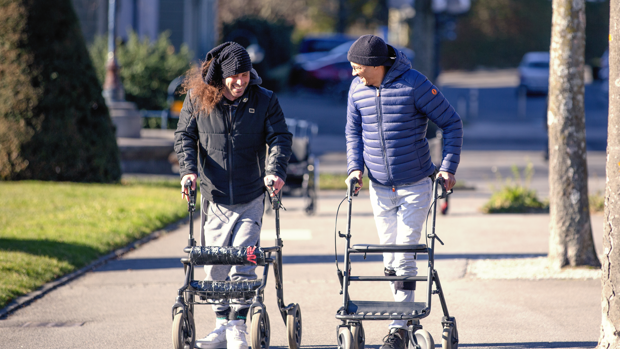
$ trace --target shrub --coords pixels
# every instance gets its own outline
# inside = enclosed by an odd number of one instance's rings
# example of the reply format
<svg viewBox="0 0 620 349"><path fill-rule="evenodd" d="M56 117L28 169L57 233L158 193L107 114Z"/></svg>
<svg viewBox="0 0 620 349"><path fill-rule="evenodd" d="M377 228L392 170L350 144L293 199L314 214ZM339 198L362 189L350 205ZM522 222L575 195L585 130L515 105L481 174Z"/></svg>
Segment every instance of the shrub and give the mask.
<svg viewBox="0 0 620 349"><path fill-rule="evenodd" d="M189 68L192 53L184 43L177 53L169 38L170 34L168 31L161 33L157 40L151 43L148 38L140 39L136 33L131 31L127 42L122 42L121 38L117 38L117 57L120 68L120 76L126 95L126 100L136 103L138 109L159 110L167 108L167 88L171 81L186 72ZM103 84L105 78L108 49L107 44L107 36L97 36L89 49L100 83Z"/></svg>
<svg viewBox="0 0 620 349"><path fill-rule="evenodd" d="M600 213L604 212L604 206L605 198L600 191L595 194L589 196L589 201L590 211L593 213Z"/></svg>
<svg viewBox="0 0 620 349"><path fill-rule="evenodd" d="M90 182L117 182L121 174L118 149L111 120L83 38L79 24L70 0L49 1L39 0L0 0L0 180L33 179Z"/></svg>
<svg viewBox="0 0 620 349"><path fill-rule="evenodd" d="M548 211L548 204L544 203L539 200L535 191L529 188L529 184L534 173L533 166L530 162L524 170L525 181L522 181L520 172L517 166L512 166L514 180L509 178L505 182L499 189L493 187L493 192L491 197L487 203L480 209L485 213L531 213ZM501 178L498 174L498 178L501 182Z"/></svg>

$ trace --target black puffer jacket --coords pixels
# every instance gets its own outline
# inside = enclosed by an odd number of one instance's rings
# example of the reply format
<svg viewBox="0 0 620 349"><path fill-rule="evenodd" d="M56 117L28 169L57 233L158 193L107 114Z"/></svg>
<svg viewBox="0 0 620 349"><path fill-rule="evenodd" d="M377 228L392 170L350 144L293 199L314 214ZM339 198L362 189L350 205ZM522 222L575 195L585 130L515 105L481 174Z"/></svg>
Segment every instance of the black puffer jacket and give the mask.
<svg viewBox="0 0 620 349"><path fill-rule="evenodd" d="M199 103L189 92L181 111L175 137L175 148L179 161L181 177L187 174L200 173L201 194L204 198L215 203L229 205L247 203L263 194L265 188L263 178L267 175L276 175L286 181L286 169L291 152L292 134L288 131L283 113L276 97L273 92L258 86L262 81L252 69L250 83L243 96L239 98L239 105L230 122L229 108L221 102L208 114L200 110ZM266 162L266 145L269 157Z"/></svg>

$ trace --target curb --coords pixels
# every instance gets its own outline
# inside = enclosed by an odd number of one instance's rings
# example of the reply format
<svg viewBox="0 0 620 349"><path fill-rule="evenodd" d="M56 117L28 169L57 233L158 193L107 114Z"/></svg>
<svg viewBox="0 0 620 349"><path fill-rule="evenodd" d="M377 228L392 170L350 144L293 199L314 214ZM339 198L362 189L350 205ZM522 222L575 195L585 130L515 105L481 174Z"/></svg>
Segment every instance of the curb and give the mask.
<svg viewBox="0 0 620 349"><path fill-rule="evenodd" d="M109 261L120 257L130 251L136 249L141 246L166 234L184 224L188 222L189 217L185 217L175 222L171 223L163 228L155 231L146 236L112 252L100 258L88 265L80 269L53 281L47 283L40 288L27 294L17 298L0 310L0 320L5 319L12 313L21 308L26 306L50 292L58 287L62 286L75 279L100 266L105 264Z"/></svg>

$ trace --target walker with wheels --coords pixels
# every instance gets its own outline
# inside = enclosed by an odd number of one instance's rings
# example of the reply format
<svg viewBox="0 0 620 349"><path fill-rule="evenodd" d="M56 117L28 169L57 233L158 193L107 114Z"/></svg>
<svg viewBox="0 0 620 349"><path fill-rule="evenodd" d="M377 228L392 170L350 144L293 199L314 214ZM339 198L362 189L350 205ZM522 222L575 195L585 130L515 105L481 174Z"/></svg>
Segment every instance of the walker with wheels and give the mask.
<svg viewBox="0 0 620 349"><path fill-rule="evenodd" d="M189 256L180 260L184 264L185 283L178 291L175 303L172 308L172 339L174 349L194 349L196 335L193 315L195 305L217 304L224 301L234 304L246 303L252 301L248 313L251 324L250 328L251 344L252 349L268 349L270 342L270 322L266 307L263 302L269 268L272 264L275 276L278 308L287 329L288 345L289 349L299 349L301 344L302 328L301 308L296 302L285 306L283 299L282 256L283 241L280 237L279 214L280 202L277 196L271 199L271 205L275 212L276 232L276 246L270 247L243 246L237 247L197 246L193 234L193 212L195 211L196 191L191 189L191 181L189 180L183 185L190 193L188 208L190 224L188 246L183 249ZM194 279L194 267L205 265L255 265L264 267L262 279L237 281L203 281ZM268 184L271 192L272 182Z"/></svg>
<svg viewBox="0 0 620 349"><path fill-rule="evenodd" d="M438 199L446 198L452 191L446 192L443 178L439 177L434 181L433 190L433 200L431 204L432 213L432 231L426 236L431 244L395 245L358 244L350 246L351 234L351 219L353 195L357 179L353 178L348 184L346 200L348 200L347 225L346 235L338 232L338 237L346 239L346 246L344 252L344 272L337 267L337 271L343 296L343 306L337 311L336 318L342 321L337 327L338 349L364 349L365 343L365 335L362 322L366 320L408 320L407 337L406 341L408 349L435 349L433 337L420 325L420 320L430 315L431 309L431 296L437 293L443 311L442 326L442 349L458 349L458 335L455 317L450 317L437 271L434 266L434 260L435 238L443 245L443 243L435 233L435 223ZM380 254L385 252L392 253L412 253L416 256L422 254L428 254L428 272L426 276L351 276L351 254ZM425 302L398 302L351 300L349 294L349 286L351 282L368 282L371 281L382 281L427 282L427 297Z"/></svg>

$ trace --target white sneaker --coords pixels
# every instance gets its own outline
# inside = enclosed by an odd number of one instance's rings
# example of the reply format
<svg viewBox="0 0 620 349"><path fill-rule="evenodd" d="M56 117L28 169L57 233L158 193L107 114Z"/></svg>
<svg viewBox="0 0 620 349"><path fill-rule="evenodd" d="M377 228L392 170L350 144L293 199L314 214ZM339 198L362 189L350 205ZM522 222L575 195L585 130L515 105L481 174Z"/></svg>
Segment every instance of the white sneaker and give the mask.
<svg viewBox="0 0 620 349"><path fill-rule="evenodd" d="M226 329L226 340L228 344L227 349L248 349L248 344L246 340L246 335L248 334L246 329L246 325L243 320L233 320L228 322L228 325Z"/></svg>
<svg viewBox="0 0 620 349"><path fill-rule="evenodd" d="M202 349L227 349L226 331L228 323L228 319L221 320L217 319L216 322L216 326L214 330L209 334L205 338L196 340L195 347Z"/></svg>

